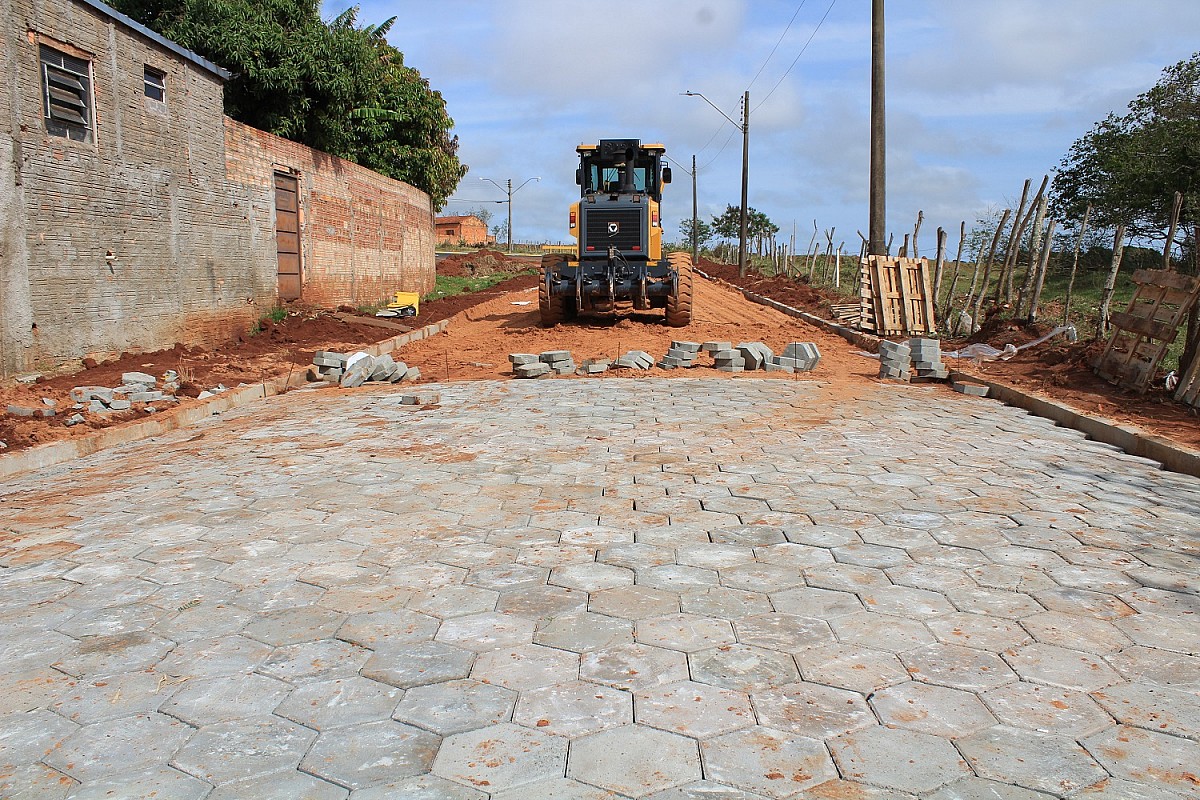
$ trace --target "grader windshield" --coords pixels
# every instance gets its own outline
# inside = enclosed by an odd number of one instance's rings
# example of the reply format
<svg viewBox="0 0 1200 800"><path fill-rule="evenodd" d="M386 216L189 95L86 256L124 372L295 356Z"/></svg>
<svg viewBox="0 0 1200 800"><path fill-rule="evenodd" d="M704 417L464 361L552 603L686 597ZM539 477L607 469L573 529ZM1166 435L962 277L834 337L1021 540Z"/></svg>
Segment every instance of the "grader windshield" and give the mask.
<svg viewBox="0 0 1200 800"><path fill-rule="evenodd" d="M652 150L648 152L644 149L636 145L625 148L606 147L581 149L581 196L592 194L621 194L640 193L650 195L656 202L661 200L661 154ZM605 140L602 145L611 141L620 142L625 140Z"/></svg>

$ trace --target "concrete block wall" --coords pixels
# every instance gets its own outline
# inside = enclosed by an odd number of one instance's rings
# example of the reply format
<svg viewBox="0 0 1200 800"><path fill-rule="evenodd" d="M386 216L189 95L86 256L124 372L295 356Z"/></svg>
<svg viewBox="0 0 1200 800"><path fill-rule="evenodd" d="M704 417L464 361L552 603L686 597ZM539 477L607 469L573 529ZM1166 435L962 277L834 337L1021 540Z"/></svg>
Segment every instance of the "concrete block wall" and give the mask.
<svg viewBox="0 0 1200 800"><path fill-rule="evenodd" d="M88 5L70 0L0 0L7 101L0 110L0 129L19 149L0 194L11 193L9 178L22 186L15 210L24 219L25 267L6 250L3 269L3 374L27 370L53 370L84 357L160 348L177 342L206 343L227 339L244 330L275 301L274 260L257 257L246 222L246 191L225 181L221 78ZM94 130L90 141L80 142L47 133L43 119L39 47L42 43L91 61ZM166 103L144 96L144 66L165 72Z"/></svg>
<svg viewBox="0 0 1200 800"><path fill-rule="evenodd" d="M225 134L228 180L246 186L256 208L267 209L269 217L255 213L256 237L274 239L273 184L275 171L293 173L299 181L302 301L326 306L374 304L389 299L396 290L426 293L433 289L435 272L433 215L428 195L410 185L390 179L355 164L225 118Z"/></svg>

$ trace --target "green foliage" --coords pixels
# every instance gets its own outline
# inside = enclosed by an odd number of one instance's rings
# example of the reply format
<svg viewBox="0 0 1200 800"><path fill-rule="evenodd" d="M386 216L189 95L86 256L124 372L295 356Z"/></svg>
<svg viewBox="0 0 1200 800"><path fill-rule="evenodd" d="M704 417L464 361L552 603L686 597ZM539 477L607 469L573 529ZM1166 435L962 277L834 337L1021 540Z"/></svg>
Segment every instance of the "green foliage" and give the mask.
<svg viewBox="0 0 1200 800"><path fill-rule="evenodd" d="M489 275L472 277L439 275L436 277L434 290L423 297L423 302L482 290L514 277L512 273L498 273ZM529 271L518 274L532 274L535 270L531 267Z"/></svg>
<svg viewBox="0 0 1200 800"><path fill-rule="evenodd" d="M708 244L714 237L714 232L712 226L700 219L695 219L695 229L697 245L702 248ZM693 220L690 218L681 221L680 228L682 237L681 242L686 248L690 250L693 239Z"/></svg>
<svg viewBox="0 0 1200 800"><path fill-rule="evenodd" d="M387 43L385 37L395 18L376 26L358 26L356 6L328 22L321 20L318 0L114 0L113 6L156 31L235 73L225 88L225 112L239 121L355 162L393 178L404 180L430 194L435 207L440 207L467 171L457 158L458 139L449 135L453 125L442 98L416 70L403 64L403 54Z"/></svg>
<svg viewBox="0 0 1200 800"><path fill-rule="evenodd" d="M1093 225L1106 230L1125 222L1132 237L1164 239L1174 192L1184 193L1183 226L1200 225L1200 78L1200 52L1165 69L1156 85L1130 102L1127 115L1110 115L1073 144L1060 164L1052 195L1054 212L1061 219L1081 219L1087 204L1093 205Z"/></svg>
<svg viewBox="0 0 1200 800"><path fill-rule="evenodd" d="M272 320L272 322L277 324L282 322L287 316L287 310L279 305L271 309L265 316L264 318L268 318Z"/></svg>
<svg viewBox="0 0 1200 800"><path fill-rule="evenodd" d="M740 206L728 205L725 211L721 215L712 217L711 230L716 237L727 239L740 239ZM752 207L747 207L747 237L753 239L768 238L779 232L779 227L772 222L765 214L756 210Z"/></svg>

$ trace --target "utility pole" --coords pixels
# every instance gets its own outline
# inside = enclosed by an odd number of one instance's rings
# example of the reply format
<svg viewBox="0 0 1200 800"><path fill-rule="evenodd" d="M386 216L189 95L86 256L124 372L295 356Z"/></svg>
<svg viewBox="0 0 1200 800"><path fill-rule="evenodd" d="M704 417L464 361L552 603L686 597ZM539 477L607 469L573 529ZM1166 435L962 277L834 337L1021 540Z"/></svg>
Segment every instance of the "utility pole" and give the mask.
<svg viewBox="0 0 1200 800"><path fill-rule="evenodd" d="M696 156L692 155L692 170L691 174L693 186L692 196L693 204L692 229L692 240L693 262L694 265L698 263L698 216L697 193L697 179Z"/></svg>
<svg viewBox="0 0 1200 800"><path fill-rule="evenodd" d="M884 26L884 0L872 0L872 47L870 147L869 250L870 255L886 255L886 232L885 161L886 157L885 138L886 125L885 104L885 84L884 53L885 49Z"/></svg>
<svg viewBox="0 0 1200 800"><path fill-rule="evenodd" d="M685 91L683 95L700 97L743 133L740 222L739 251L739 276L744 277L746 273L748 264L747 233L748 229L748 154L749 132L749 91L744 92L742 121L740 125L727 114L701 93Z"/></svg>
<svg viewBox="0 0 1200 800"><path fill-rule="evenodd" d="M480 180L489 182L506 193L507 201L507 223L507 250L510 255L512 252L512 196L531 181L540 181L540 177L532 177L527 179L514 190L512 186L512 179L507 179L504 186L489 178L481 177Z"/></svg>

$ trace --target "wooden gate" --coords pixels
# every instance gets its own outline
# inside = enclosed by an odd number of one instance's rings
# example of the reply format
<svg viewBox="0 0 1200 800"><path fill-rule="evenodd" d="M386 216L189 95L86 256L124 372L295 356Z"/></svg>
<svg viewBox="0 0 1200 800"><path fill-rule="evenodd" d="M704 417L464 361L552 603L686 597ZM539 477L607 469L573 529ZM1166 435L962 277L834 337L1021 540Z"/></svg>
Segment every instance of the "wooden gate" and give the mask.
<svg viewBox="0 0 1200 800"><path fill-rule="evenodd" d="M274 176L275 194L277 251L278 267L278 294L280 300L293 300L301 297L301 265L299 227L298 183L297 176L276 172Z"/></svg>

